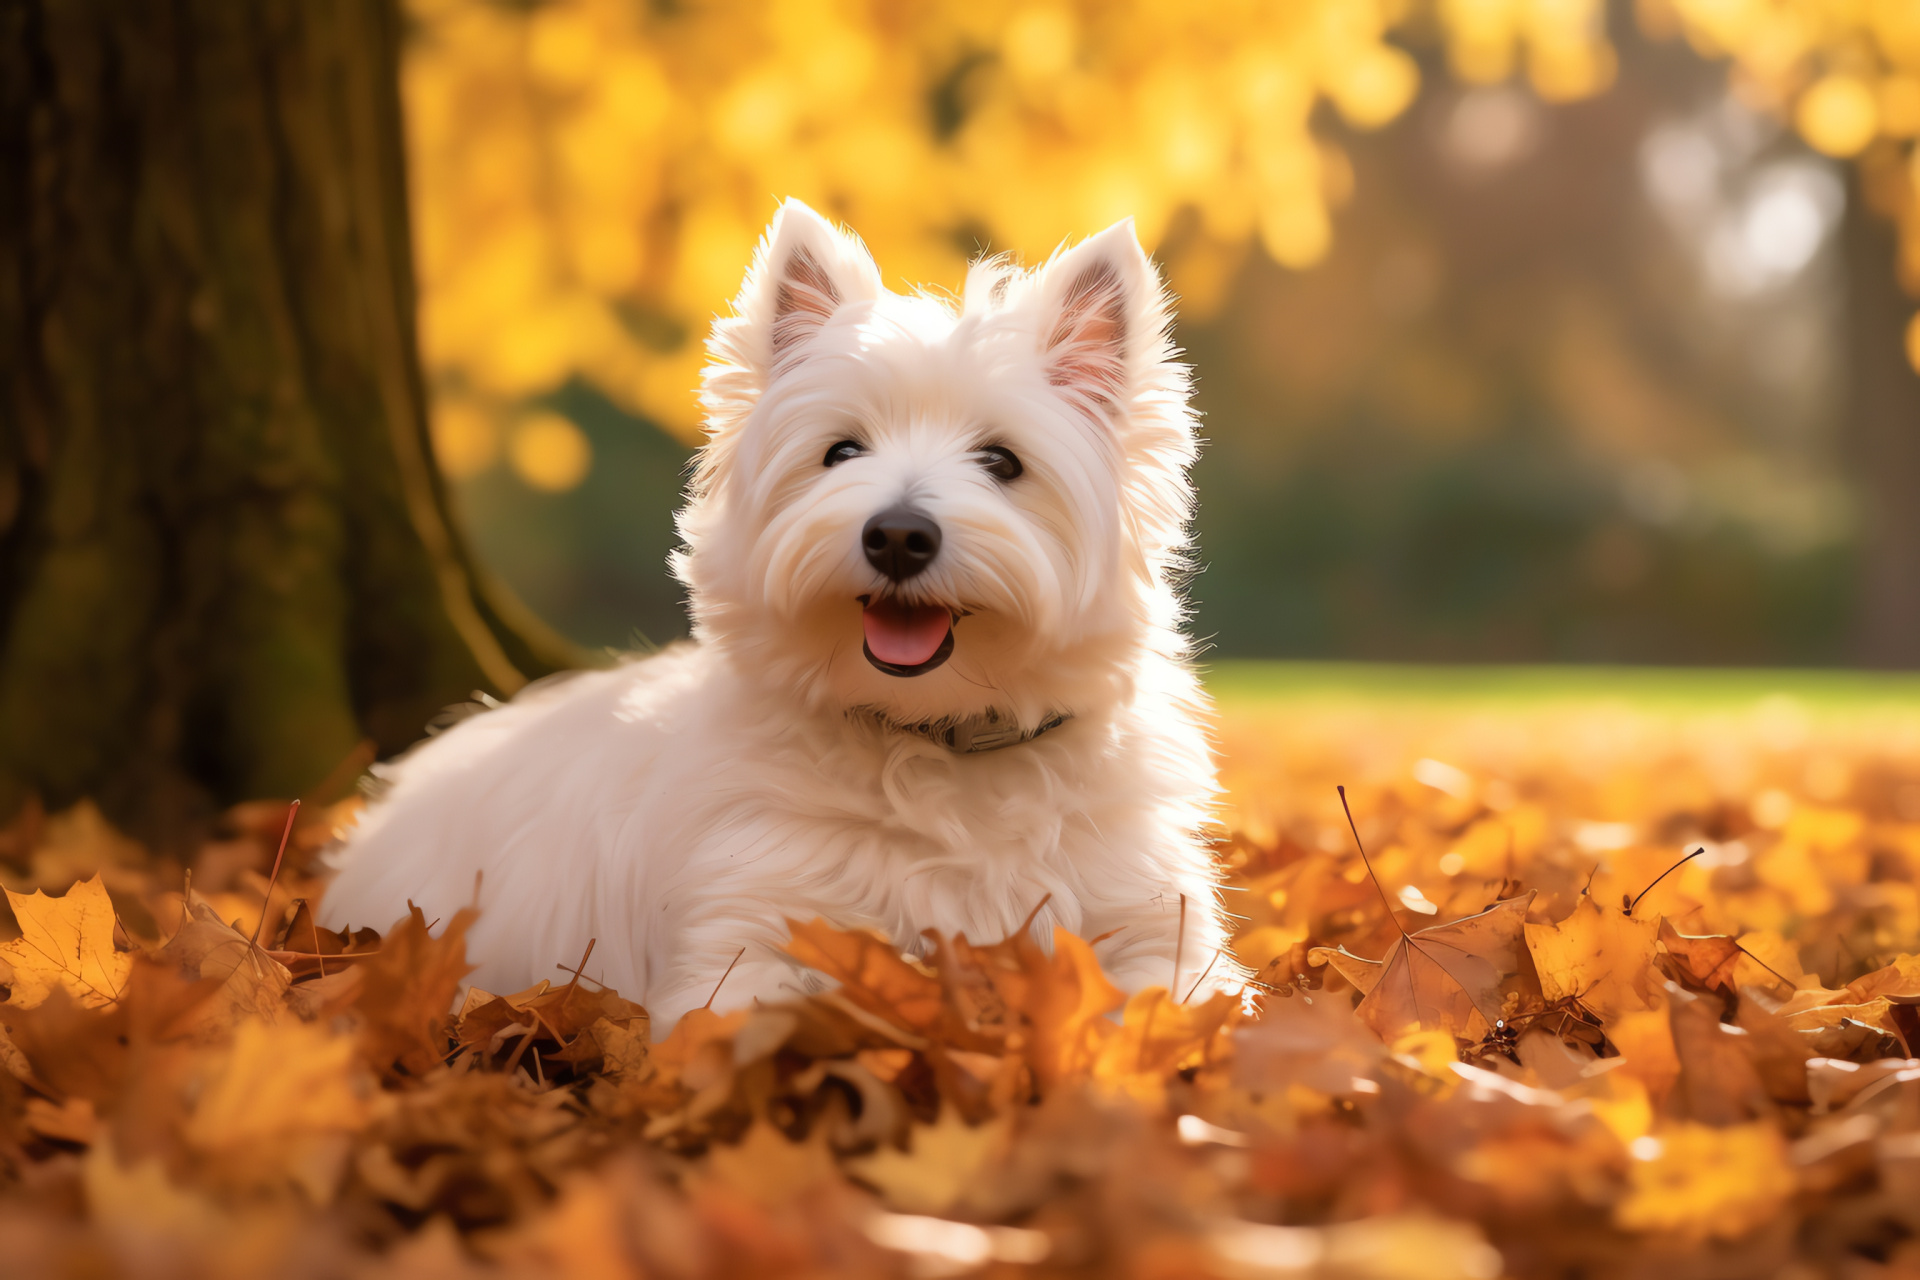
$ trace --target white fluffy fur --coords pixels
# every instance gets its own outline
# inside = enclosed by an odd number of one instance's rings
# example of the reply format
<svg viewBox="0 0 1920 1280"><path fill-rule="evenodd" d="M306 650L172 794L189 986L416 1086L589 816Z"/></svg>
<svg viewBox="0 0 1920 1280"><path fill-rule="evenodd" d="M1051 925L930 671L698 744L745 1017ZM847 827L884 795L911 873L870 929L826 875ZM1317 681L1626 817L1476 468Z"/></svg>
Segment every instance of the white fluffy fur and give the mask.
<svg viewBox="0 0 1920 1280"><path fill-rule="evenodd" d="M385 926L414 901L432 918L468 904L484 871L472 982L502 992L558 976L597 937L589 973L650 1007L660 1032L707 998L744 947L715 1008L780 997L817 982L783 957L788 916L873 928L916 951L924 929L998 941L1045 901L1034 930L1047 943L1056 924L1092 939L1113 978L1130 989L1171 980L1182 894L1188 903L1181 986L1195 982L1225 944L1216 880L1202 834L1217 788L1173 578L1186 552L1194 439L1187 370L1173 359L1159 279L1126 222L1062 252L1030 274L1000 260L974 266L961 304L887 291L865 247L795 201L775 215L730 317L715 323L704 392L709 433L679 526L686 546L674 566L691 593L695 640L650 657L544 684L425 743L388 771L392 784L341 850L322 914L327 923ZM867 518L905 500L932 516L945 532L938 559L899 594L964 609L950 662L914 679L883 674L863 658L860 596L885 586L858 545ZM1031 726L1053 711L1072 713L1069 723L1025 745L967 756L877 723L869 709L903 723L971 716L993 708ZM1008 484L986 474L975 451L989 442L1013 449L1026 473ZM852 437L869 453L828 469L827 447ZM1207 986L1236 985L1238 968L1220 955Z"/></svg>

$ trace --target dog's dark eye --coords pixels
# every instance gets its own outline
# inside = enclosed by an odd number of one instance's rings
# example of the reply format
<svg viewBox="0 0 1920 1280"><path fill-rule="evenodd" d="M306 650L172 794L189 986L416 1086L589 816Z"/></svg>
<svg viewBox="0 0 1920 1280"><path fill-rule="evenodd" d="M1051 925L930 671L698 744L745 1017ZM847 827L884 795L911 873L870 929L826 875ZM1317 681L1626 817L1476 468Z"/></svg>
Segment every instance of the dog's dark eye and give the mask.
<svg viewBox="0 0 1920 1280"><path fill-rule="evenodd" d="M866 452L865 447L855 440L842 440L832 445L826 452L823 465L830 468L850 459L860 456Z"/></svg>
<svg viewBox="0 0 1920 1280"><path fill-rule="evenodd" d="M1002 446L988 445L976 451L976 455L987 472L1002 482L1010 482L1023 474L1024 466L1012 451Z"/></svg>

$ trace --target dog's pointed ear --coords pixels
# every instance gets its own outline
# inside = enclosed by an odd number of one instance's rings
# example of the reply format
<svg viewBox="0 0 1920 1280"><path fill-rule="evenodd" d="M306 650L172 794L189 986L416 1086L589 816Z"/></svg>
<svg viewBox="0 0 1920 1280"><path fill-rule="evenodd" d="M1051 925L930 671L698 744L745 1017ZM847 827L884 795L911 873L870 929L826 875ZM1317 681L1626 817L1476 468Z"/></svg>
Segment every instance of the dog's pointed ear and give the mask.
<svg viewBox="0 0 1920 1280"><path fill-rule="evenodd" d="M804 353L806 346L843 306L877 298L882 288L879 270L863 244L850 233L840 231L804 203L790 198L776 213L763 238L734 307L746 330L746 354L764 381Z"/></svg>
<svg viewBox="0 0 1920 1280"><path fill-rule="evenodd" d="M1130 398L1137 364L1162 344L1159 277L1136 236L1132 219L1126 219L1053 258L1038 274L1036 294L1040 313L1039 341L1049 383L1095 412L1114 413Z"/></svg>

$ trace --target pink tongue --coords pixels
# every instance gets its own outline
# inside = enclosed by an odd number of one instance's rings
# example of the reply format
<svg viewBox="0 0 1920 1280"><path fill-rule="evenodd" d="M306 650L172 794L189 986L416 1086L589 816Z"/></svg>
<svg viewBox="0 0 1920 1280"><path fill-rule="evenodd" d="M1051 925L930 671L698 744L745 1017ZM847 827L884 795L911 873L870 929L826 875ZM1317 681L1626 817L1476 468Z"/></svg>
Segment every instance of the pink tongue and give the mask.
<svg viewBox="0 0 1920 1280"><path fill-rule="evenodd" d="M935 605L910 606L890 601L878 601L863 610L863 624L866 643L873 656L884 662L903 667L917 666L932 659L951 630L951 615L948 609Z"/></svg>

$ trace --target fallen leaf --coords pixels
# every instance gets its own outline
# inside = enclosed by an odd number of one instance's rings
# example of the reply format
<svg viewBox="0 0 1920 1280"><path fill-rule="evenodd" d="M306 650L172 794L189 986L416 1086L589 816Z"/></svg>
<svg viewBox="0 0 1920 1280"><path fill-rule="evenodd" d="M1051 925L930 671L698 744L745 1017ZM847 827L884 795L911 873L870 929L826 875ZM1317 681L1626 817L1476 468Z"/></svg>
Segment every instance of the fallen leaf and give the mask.
<svg viewBox="0 0 1920 1280"><path fill-rule="evenodd" d="M12 969L12 990L6 1003L28 1009L42 1003L56 986L87 1007L97 1008L116 1002L122 994L134 960L130 953L116 949L114 942L116 915L103 883L98 874L71 886L61 898L50 898L41 890L27 896L8 890L6 895L22 935L0 946L0 955Z"/></svg>
<svg viewBox="0 0 1920 1280"><path fill-rule="evenodd" d="M590 986L577 978L557 987L544 979L530 989L502 997L473 988L455 1022L454 1036L460 1049L518 1066L524 1062L530 1075L537 1071L528 1051L539 1053L542 1064L559 1064L571 1073L582 1074L600 1070L611 1044L630 1068L645 1062L649 1020L646 1010L607 989Z"/></svg>
<svg viewBox="0 0 1920 1280"><path fill-rule="evenodd" d="M1728 935L1684 935L1663 918L1658 926L1658 940L1667 953L1675 958L1684 977L1701 989L1722 991L1729 995L1737 994L1741 986L1755 984L1790 991L1794 988L1792 979L1770 967L1739 941Z"/></svg>
<svg viewBox="0 0 1920 1280"><path fill-rule="evenodd" d="M274 958L287 967L295 979L335 972L357 962L357 958L378 952L381 936L372 928L329 930L318 926L307 898L295 898L288 916L275 935L272 947Z"/></svg>
<svg viewBox="0 0 1920 1280"><path fill-rule="evenodd" d="M288 969L251 944L250 939L222 921L208 904L195 899L186 922L154 956L158 961L175 967L189 981L218 982L217 993L199 1005L196 1018L197 1034L204 1038L224 1035L247 1019L276 1022L284 1013L292 976Z"/></svg>
<svg viewBox="0 0 1920 1280"><path fill-rule="evenodd" d="M1608 1026L1607 1035L1623 1061L1622 1069L1640 1081L1655 1101L1664 1100L1678 1081L1681 1067L1678 1051L1675 1046L1669 1010L1663 1002L1652 1008L1632 1011L1620 1015Z"/></svg>
<svg viewBox="0 0 1920 1280"><path fill-rule="evenodd" d="M905 1153L888 1145L870 1155L845 1161L849 1170L880 1192L889 1207L899 1212L938 1215L950 1212L964 1200L976 1179L1005 1155L1011 1129L1006 1117L970 1127L954 1108L945 1108L934 1124L913 1127Z"/></svg>
<svg viewBox="0 0 1920 1280"><path fill-rule="evenodd" d="M1197 1067L1228 1050L1232 1026L1238 1022L1239 999L1222 993L1198 1003L1177 1003L1164 988L1150 987L1135 994L1125 1005L1118 1034L1107 1035L1092 1069L1092 1079L1107 1090L1150 1104L1164 1101L1166 1081L1181 1071Z"/></svg>
<svg viewBox="0 0 1920 1280"><path fill-rule="evenodd" d="M1056 929L1051 964L1041 963L1035 947L1028 955L1028 982L1023 997L1015 1001L1027 1019L1026 1055L1042 1088L1091 1071L1114 1027L1106 1016L1122 1007L1126 997L1105 977L1090 945L1064 929Z"/></svg>
<svg viewBox="0 0 1920 1280"><path fill-rule="evenodd" d="M1565 1001L1576 1002L1608 1025L1633 1012L1654 1008L1660 1001L1660 981L1655 966L1657 922L1635 918L1618 909L1604 907L1590 895L1585 895L1566 918L1555 924L1525 924L1525 938L1539 976L1542 994L1549 1004Z"/></svg>
<svg viewBox="0 0 1920 1280"><path fill-rule="evenodd" d="M1788 1026L1806 1037L1810 1050L1819 1056L1835 1058L1853 1057L1863 1051L1870 1056L1878 1056L1879 1041L1884 1037L1898 1045L1902 1054L1920 1050L1920 1046L1906 1046L1904 1035L1894 1018L1892 1003L1883 997L1859 1003L1826 1004L1780 1015Z"/></svg>
<svg viewBox="0 0 1920 1280"><path fill-rule="evenodd" d="M821 918L805 922L790 919L788 952L803 963L839 981L846 996L867 1011L920 1035L931 1033L945 1014L939 979L903 957L888 941L864 931L836 929Z"/></svg>
<svg viewBox="0 0 1920 1280"><path fill-rule="evenodd" d="M1903 954L1895 958L1893 962L1850 982L1844 990L1848 1003L1862 1004L1878 998L1897 999L1920 999L1920 956Z"/></svg>
<svg viewBox="0 0 1920 1280"><path fill-rule="evenodd" d="M222 1055L222 1063L200 1092L185 1129L186 1140L202 1151L221 1152L268 1143L301 1132L358 1131L373 1119L376 1083L357 1062L354 1040L323 1027L295 1022L278 1025L249 1022L240 1025L230 1051Z"/></svg>
<svg viewBox="0 0 1920 1280"><path fill-rule="evenodd" d="M1723 1022L1724 1005L1716 997L1682 992L1676 988L1669 992L1668 1008L1675 1051L1681 1068L1677 1096L1682 1114L1691 1119L1713 1125L1734 1125L1756 1117L1773 1117L1777 1111L1756 1066L1754 1037L1743 1028Z"/></svg>
<svg viewBox="0 0 1920 1280"><path fill-rule="evenodd" d="M384 1074L399 1073L418 1077L438 1066L446 1055L445 1032L452 1020L451 1005L461 979L471 968L465 957L465 935L477 913L463 908L444 924L439 938L431 935L426 918L416 906L384 936L380 952L362 963L364 987L355 1004L361 1019L360 1042L369 1062Z"/></svg>
<svg viewBox="0 0 1920 1280"><path fill-rule="evenodd" d="M1408 934L1403 932L1381 962L1367 962L1342 951L1315 948L1313 962L1334 964L1366 993L1356 1012L1385 1041L1413 1028L1439 1029L1468 1040L1482 1039L1496 1021L1511 1015L1524 999L1538 990L1522 933L1532 894L1498 903L1478 914Z"/></svg>
<svg viewBox="0 0 1920 1280"><path fill-rule="evenodd" d="M707 1176L731 1190L763 1204L773 1205L788 1201L835 1177L836 1167L824 1141L823 1128L808 1140L794 1141L763 1120L752 1125L737 1144L715 1146L706 1160Z"/></svg>
<svg viewBox="0 0 1920 1280"><path fill-rule="evenodd" d="M1640 1141L1629 1169L1628 1190L1614 1210L1614 1221L1625 1230L1732 1240L1771 1220L1794 1192L1796 1184L1783 1139L1771 1124L1755 1123L1727 1127L1687 1124L1664 1129Z"/></svg>
<svg viewBox="0 0 1920 1280"><path fill-rule="evenodd" d="M1244 1088L1258 1092L1281 1091L1293 1083L1331 1095L1348 1096L1379 1091L1372 1075L1388 1052L1378 1037L1358 1018L1345 996L1303 995L1271 999L1262 1017L1235 1030L1234 1079Z"/></svg>

